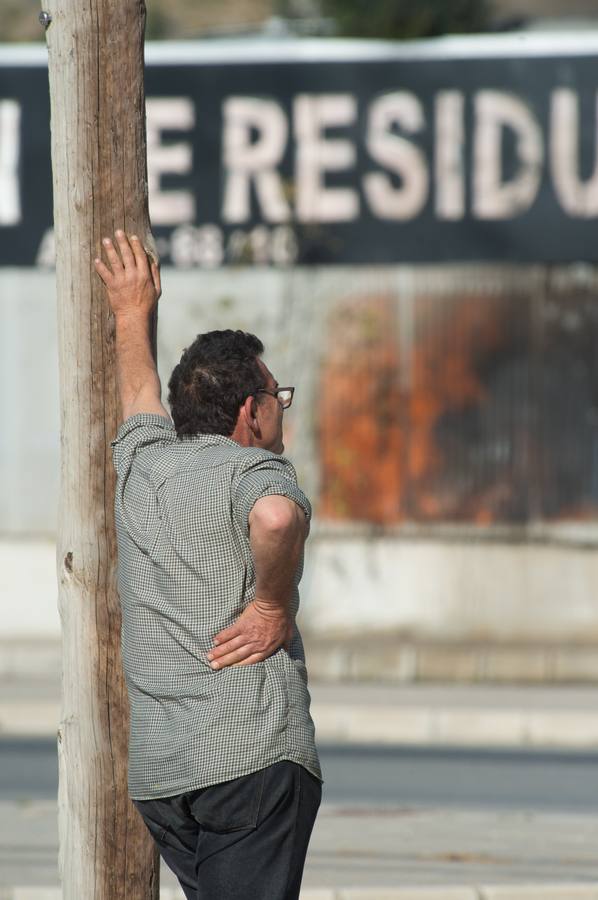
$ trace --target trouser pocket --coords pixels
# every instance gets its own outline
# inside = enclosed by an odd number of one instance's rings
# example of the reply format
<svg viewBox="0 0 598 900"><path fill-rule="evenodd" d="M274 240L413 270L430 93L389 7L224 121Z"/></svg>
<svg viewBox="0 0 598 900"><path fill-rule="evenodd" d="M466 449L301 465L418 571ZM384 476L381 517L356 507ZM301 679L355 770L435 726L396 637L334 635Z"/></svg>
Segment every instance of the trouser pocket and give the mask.
<svg viewBox="0 0 598 900"><path fill-rule="evenodd" d="M191 792L187 792L186 797L190 813L203 828L219 833L225 833L244 829L257 827L264 786L265 768L244 776Z"/></svg>

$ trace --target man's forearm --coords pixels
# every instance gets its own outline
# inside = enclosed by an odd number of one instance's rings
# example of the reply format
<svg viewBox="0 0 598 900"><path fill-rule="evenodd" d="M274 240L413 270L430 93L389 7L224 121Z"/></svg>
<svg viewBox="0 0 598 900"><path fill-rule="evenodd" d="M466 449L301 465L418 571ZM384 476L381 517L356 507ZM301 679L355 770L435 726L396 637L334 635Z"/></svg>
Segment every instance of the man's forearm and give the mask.
<svg viewBox="0 0 598 900"><path fill-rule="evenodd" d="M263 604L274 607L286 606L291 598L296 573L302 554L307 530L304 512L291 500L277 495L261 499L256 506L256 512L250 520L250 543L256 575L256 598Z"/></svg>
<svg viewBox="0 0 598 900"><path fill-rule="evenodd" d="M140 311L130 314L119 313L115 317L115 325L116 331L115 340L117 379L123 417L125 419L136 412L156 412L162 415L168 415L161 403L161 386L151 346L151 318Z"/></svg>

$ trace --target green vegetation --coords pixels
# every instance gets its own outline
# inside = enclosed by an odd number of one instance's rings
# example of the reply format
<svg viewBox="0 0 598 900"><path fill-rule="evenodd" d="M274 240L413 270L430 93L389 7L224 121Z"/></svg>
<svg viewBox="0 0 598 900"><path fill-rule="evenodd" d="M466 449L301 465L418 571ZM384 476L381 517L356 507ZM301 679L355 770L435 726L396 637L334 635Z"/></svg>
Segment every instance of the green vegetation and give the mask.
<svg viewBox="0 0 598 900"><path fill-rule="evenodd" d="M469 33L487 30L490 22L490 13L486 0L403 0L323 0L323 12L335 20L338 36L351 37L405 39L432 37L453 33Z"/></svg>
<svg viewBox="0 0 598 900"><path fill-rule="evenodd" d="M196 38L207 32L218 31L238 26L259 28L262 22L275 13L275 0L187 0L146 0L147 16L147 38L152 39L175 39ZM27 41L44 41L43 29L38 22L39 11L44 7L40 0L0 0L0 42Z"/></svg>
<svg viewBox="0 0 598 900"><path fill-rule="evenodd" d="M207 34L225 34L230 31L259 29L262 23L275 14L295 20L305 16L314 22L321 16L333 20L338 36L373 38L405 39L434 36L449 33L465 33L486 30L490 21L489 0L201 0L147 0L147 38L152 39L192 39ZM0 0L0 41L42 41L44 36L38 18L41 5L39 0Z"/></svg>

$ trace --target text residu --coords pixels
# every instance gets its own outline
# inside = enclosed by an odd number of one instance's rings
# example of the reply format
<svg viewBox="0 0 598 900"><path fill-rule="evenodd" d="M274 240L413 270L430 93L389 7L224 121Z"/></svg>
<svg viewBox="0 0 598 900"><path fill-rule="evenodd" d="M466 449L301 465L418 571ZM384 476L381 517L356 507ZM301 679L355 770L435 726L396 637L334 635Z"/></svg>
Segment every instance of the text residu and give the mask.
<svg viewBox="0 0 598 900"><path fill-rule="evenodd" d="M255 219L271 224L288 222L315 223L353 222L366 210L380 220L403 222L416 218L429 202L438 220L457 221L469 214L480 220L504 220L521 215L532 206L546 172L558 202L566 215L583 219L598 215L598 165L595 160L591 175L584 178L581 173L580 102L577 91L563 86L550 92L548 124L543 126L526 100L508 91L481 89L468 95L462 90L441 90L435 94L431 112L414 92L397 90L371 98L364 111L352 93L294 95L290 109L272 98L235 95L225 98L222 105L221 222L236 225ZM185 140L182 133L195 127L202 114L190 97L149 99L147 105L150 198L153 219L156 225L173 225L196 220L202 200L190 189L164 190L163 175L189 176L200 162L194 159L192 140ZM506 139L514 148L514 165L505 166L503 148ZM181 131L181 140L163 144L163 133ZM368 164L358 166L358 140L363 142ZM283 161L291 149L292 172L283 171ZM356 124L363 121L365 127L356 139ZM471 116L465 115L467 103L471 103Z"/></svg>

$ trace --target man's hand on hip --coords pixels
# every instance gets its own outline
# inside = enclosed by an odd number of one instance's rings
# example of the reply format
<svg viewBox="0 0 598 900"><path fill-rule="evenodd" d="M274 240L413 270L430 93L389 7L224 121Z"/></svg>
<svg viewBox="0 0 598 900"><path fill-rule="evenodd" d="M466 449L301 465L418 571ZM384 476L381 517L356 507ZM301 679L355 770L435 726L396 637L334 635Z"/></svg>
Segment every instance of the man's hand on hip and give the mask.
<svg viewBox="0 0 598 900"><path fill-rule="evenodd" d="M232 665L247 665L262 661L290 642L294 631L294 618L289 609L295 576L307 532L305 513L293 500L281 495L268 495L256 501L249 516L250 542L256 577L256 597L233 624L217 634L213 640L217 646L207 655L214 669Z"/></svg>
<svg viewBox="0 0 598 900"><path fill-rule="evenodd" d="M246 608L233 625L219 632L214 638L215 647L208 655L212 668L218 669L233 665L249 665L266 659L291 640L294 628L294 620L285 608L273 605L256 598Z"/></svg>

